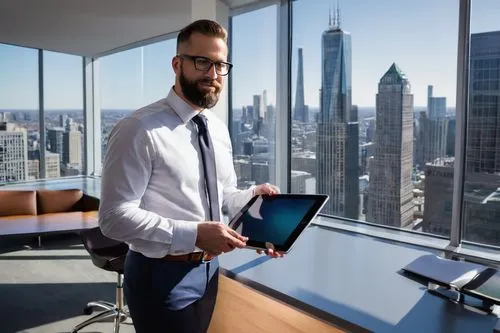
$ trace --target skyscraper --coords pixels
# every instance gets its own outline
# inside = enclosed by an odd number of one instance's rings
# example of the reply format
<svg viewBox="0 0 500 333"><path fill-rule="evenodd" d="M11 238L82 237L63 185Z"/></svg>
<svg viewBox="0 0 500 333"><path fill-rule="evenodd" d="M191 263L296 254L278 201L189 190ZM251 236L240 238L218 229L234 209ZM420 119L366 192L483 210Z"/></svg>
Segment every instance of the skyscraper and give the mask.
<svg viewBox="0 0 500 333"><path fill-rule="evenodd" d="M64 146L62 158L64 164L71 164L72 166L79 167L81 166L82 156L81 133L78 131L63 132L63 148Z"/></svg>
<svg viewBox="0 0 500 333"><path fill-rule="evenodd" d="M427 102L428 118L433 120L436 119L442 119L446 117L446 97L434 97L433 94L433 87L432 85L428 85L428 97Z"/></svg>
<svg viewBox="0 0 500 333"><path fill-rule="evenodd" d="M442 158L446 156L446 139L448 128L448 120L446 117L446 97L433 97L433 85L428 85L428 103L427 105L428 115L427 119L428 123L428 130L424 135L428 138L427 143L424 148L425 152L425 162L429 162L433 163L436 159Z"/></svg>
<svg viewBox="0 0 500 333"><path fill-rule="evenodd" d="M355 219L359 218L358 144L359 140L359 128L357 120L352 119L351 112L351 35L340 28L340 18L338 12L330 22L330 27L322 35L322 81L320 97L320 112L318 117L317 138L317 178L316 187L317 193L330 194L330 199L323 209L324 213Z"/></svg>
<svg viewBox="0 0 500 333"><path fill-rule="evenodd" d="M469 109L467 131L466 156L466 171L477 172L496 173L500 172L500 31L471 34L469 88L470 86Z"/></svg>
<svg viewBox="0 0 500 333"><path fill-rule="evenodd" d="M63 138L64 128L60 127L53 127L55 128L48 129L47 132L47 140L49 148L48 150L51 152L59 154L62 157L64 149L63 146Z"/></svg>
<svg viewBox="0 0 500 333"><path fill-rule="evenodd" d="M306 122L308 121L308 108L305 104L304 91L304 83L303 60L303 52L302 48L298 48L298 63L297 82L295 100L295 108L293 118L295 121Z"/></svg>
<svg viewBox="0 0 500 333"><path fill-rule="evenodd" d="M28 178L28 168L27 145L27 136L26 129L19 127L14 124L5 122L0 122L0 184L11 182L27 180Z"/></svg>
<svg viewBox="0 0 500 333"><path fill-rule="evenodd" d="M376 126L374 159L371 168L368 200L368 210L367 221L391 226L404 227L412 222L413 216L412 192L413 188L412 182L413 134L413 97L408 79L394 63L384 75L379 83L376 99Z"/></svg>
<svg viewBox="0 0 500 333"><path fill-rule="evenodd" d="M46 178L58 178L61 176L60 171L60 155L56 153L48 152L46 152L45 157L46 162L45 163L45 168Z"/></svg>

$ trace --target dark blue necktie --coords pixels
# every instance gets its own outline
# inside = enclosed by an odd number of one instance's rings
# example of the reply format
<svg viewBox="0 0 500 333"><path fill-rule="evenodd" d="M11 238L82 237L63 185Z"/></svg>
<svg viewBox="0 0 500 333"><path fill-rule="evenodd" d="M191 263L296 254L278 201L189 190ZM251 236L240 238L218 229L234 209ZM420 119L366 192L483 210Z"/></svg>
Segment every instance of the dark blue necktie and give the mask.
<svg viewBox="0 0 500 333"><path fill-rule="evenodd" d="M210 217L212 221L220 221L219 204L218 198L217 179L215 157L212 141L208 132L206 117L200 114L198 114L191 119L196 123L198 130L198 138L201 151L204 172L206 189L209 201L210 213Z"/></svg>

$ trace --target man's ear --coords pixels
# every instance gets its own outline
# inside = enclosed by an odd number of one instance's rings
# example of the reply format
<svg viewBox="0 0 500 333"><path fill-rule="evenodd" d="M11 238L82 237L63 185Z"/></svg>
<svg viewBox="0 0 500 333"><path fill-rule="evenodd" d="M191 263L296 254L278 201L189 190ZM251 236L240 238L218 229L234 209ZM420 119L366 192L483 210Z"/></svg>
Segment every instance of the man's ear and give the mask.
<svg viewBox="0 0 500 333"><path fill-rule="evenodd" d="M179 74L181 70L181 58L177 56L174 56L172 59L172 68L176 75L180 75Z"/></svg>

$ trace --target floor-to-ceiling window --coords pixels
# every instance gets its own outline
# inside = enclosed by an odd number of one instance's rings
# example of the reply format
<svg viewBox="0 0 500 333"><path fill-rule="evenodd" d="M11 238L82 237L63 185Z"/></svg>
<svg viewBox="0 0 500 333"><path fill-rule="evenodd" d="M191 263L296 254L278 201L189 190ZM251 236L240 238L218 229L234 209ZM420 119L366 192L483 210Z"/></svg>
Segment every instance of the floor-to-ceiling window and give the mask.
<svg viewBox="0 0 500 333"><path fill-rule="evenodd" d="M172 57L176 54L176 38L131 49L99 58L99 69L101 112L101 125L102 157L104 161L108 137L116 122L132 112L153 102L167 96L169 90L174 83L174 75L171 64Z"/></svg>
<svg viewBox="0 0 500 333"><path fill-rule="evenodd" d="M232 17L232 37L230 41L231 53L231 61L234 65L231 74L232 86L231 93L231 106L229 123L232 141L234 164L240 188L246 188L252 185L268 182L275 183L276 173L276 139L276 113L281 111L276 109L277 43L277 6L273 5L261 9L252 11Z"/></svg>
<svg viewBox="0 0 500 333"><path fill-rule="evenodd" d="M500 2L493 0L473 0L471 4L470 39L468 84L469 90L467 106L467 118L464 187L462 210L463 228L463 238L469 241L500 246L500 20Z"/></svg>
<svg viewBox="0 0 500 333"><path fill-rule="evenodd" d="M455 134L455 108L459 2L455 1L396 1L392 0L343 2L339 5L327 0L292 0L292 90L290 116L292 120L291 137L291 191L295 193L325 193L331 198L323 210L323 214L449 237L451 228Z"/></svg>
<svg viewBox="0 0 500 333"><path fill-rule="evenodd" d="M43 77L45 140L45 178L55 178L82 174L84 162L84 151L83 92L83 82L82 57L54 52L43 51Z"/></svg>
<svg viewBox="0 0 500 333"><path fill-rule="evenodd" d="M39 178L39 158L37 152L39 151L40 135L39 121L38 50L0 44L0 178L0 184Z"/></svg>

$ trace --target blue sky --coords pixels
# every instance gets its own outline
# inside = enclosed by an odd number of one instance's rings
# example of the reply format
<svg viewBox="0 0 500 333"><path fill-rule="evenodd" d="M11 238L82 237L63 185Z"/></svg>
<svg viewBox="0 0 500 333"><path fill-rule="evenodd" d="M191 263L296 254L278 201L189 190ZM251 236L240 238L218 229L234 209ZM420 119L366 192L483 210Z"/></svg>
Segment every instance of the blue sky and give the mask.
<svg viewBox="0 0 500 333"><path fill-rule="evenodd" d="M352 61L353 103L362 106L374 106L378 80L394 61L407 75L411 83L416 107L425 105L427 84L434 85L435 96L447 96L448 106L455 106L458 0L377 0L362 0L354 1L340 0L342 28L352 35ZM175 40L170 40L102 58L100 64L101 101L103 108L124 109L134 109L164 96L174 80L170 62L175 52ZM233 23L235 38L232 43L233 49L233 103L235 107L252 104L252 96L267 89L268 104L275 104L277 29L276 25L277 7L273 6L235 17ZM292 87L295 94L295 79L297 68L297 48L302 46L304 55L305 102L313 107L318 105L321 79L320 65L321 59L321 35L328 25L328 11L335 6L335 0L299 0L294 3L293 32ZM0 109L36 109L38 105L37 51L0 44ZM44 52L45 78L45 101L47 109L69 109L80 108L82 104L82 85L81 58L52 52ZM500 0L474 0L472 6L471 32L500 30Z"/></svg>

